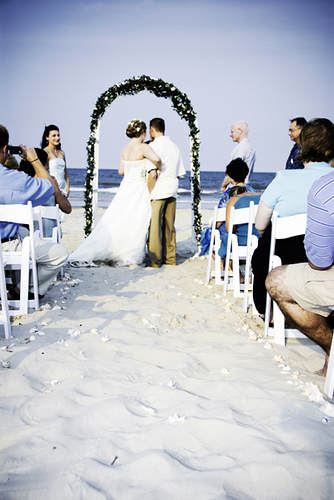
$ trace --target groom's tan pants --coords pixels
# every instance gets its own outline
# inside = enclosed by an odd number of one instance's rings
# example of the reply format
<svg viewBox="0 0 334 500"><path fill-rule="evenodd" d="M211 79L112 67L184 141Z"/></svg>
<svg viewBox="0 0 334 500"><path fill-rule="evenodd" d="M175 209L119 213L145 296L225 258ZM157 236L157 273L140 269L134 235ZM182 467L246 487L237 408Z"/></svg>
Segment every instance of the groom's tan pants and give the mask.
<svg viewBox="0 0 334 500"><path fill-rule="evenodd" d="M176 207L176 200L173 196L169 198L151 201L151 207L152 211L149 234L148 252L152 267L159 267L164 263L168 265L176 265L176 235L174 223L175 223Z"/></svg>

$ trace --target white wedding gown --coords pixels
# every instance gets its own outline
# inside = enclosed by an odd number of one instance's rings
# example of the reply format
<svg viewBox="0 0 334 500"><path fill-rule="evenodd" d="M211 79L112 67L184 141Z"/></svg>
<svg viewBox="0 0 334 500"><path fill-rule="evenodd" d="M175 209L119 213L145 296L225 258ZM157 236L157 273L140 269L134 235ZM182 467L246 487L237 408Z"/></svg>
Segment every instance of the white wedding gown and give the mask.
<svg viewBox="0 0 334 500"><path fill-rule="evenodd" d="M102 218L92 232L74 252L70 254L69 261L78 265L88 262L97 261L112 261L115 266L123 266L135 263L141 264L145 257L145 250L151 213L150 195L147 184L147 159L133 161L123 161L124 171L124 177L116 194Z"/></svg>

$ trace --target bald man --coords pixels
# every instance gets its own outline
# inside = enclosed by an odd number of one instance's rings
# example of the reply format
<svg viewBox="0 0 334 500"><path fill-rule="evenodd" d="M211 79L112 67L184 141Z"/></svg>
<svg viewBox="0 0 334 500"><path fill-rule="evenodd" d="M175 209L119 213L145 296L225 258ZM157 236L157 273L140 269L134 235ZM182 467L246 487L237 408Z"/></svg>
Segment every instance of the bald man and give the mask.
<svg viewBox="0 0 334 500"><path fill-rule="evenodd" d="M255 152L250 143L248 139L248 134L249 128L246 122L242 121L236 121L231 127L230 137L232 138L233 142L236 142L237 144L231 153L230 158L231 161L237 158L240 158L247 163L249 170L248 176L245 181L246 183L249 182L250 177L253 171L256 157ZM229 185L230 181L229 177L226 174L224 180L222 184L222 191L226 190L227 186Z"/></svg>

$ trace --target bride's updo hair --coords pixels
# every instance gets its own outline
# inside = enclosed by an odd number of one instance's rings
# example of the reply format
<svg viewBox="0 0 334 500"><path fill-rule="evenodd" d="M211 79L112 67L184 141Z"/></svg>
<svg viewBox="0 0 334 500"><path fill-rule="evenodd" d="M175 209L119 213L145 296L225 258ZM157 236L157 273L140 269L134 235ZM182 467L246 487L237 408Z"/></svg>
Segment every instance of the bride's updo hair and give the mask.
<svg viewBox="0 0 334 500"><path fill-rule="evenodd" d="M127 128L126 131L126 135L130 138L135 138L139 137L144 131L146 133L147 128L145 123L144 122L140 120L134 119L129 123Z"/></svg>

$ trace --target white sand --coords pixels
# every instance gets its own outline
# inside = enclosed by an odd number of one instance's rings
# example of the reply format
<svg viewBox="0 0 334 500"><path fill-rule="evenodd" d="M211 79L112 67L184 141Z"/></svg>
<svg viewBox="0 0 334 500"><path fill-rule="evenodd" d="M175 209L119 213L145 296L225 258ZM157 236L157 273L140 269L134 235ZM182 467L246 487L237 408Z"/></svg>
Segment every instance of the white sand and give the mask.
<svg viewBox="0 0 334 500"><path fill-rule="evenodd" d="M42 302L52 307L15 319L13 326L13 338L8 341L1 339L1 359L10 361L10 369L0 367L1 385L1 410L0 499L87 500L114 499L198 500L225 499L331 499L334 491L334 406L326 402L322 394L324 380L311 372L322 367L324 356L320 349L308 340L290 340L285 348L263 341L263 322L242 313L240 301L222 297L222 287L205 286L206 260L189 259L196 252L191 240L191 210L177 210L178 266L158 269L144 268L66 268L71 280L55 282ZM83 210L75 209L65 221L63 242L71 251L83 239ZM205 210L204 222L212 213ZM259 340L251 340L255 332Z"/></svg>

